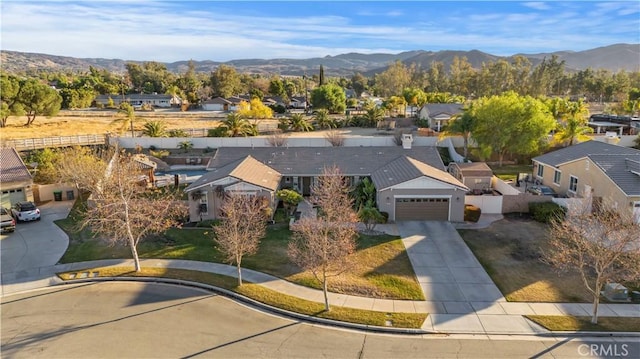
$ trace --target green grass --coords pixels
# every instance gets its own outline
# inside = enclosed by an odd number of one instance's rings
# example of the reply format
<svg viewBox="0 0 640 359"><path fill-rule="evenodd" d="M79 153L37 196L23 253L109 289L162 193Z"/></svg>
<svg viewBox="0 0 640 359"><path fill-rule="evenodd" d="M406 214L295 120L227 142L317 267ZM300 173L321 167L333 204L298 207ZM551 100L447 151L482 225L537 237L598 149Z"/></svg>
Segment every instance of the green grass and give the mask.
<svg viewBox="0 0 640 359"><path fill-rule="evenodd" d="M64 280L71 280L77 278L79 273L88 272L96 272L98 277L158 277L192 281L206 284L229 290L265 304L282 309L315 317L360 324L376 326L390 326L386 323L392 323L391 327L419 329L429 314L423 313L392 313L364 310L345 307L331 306L330 311L324 311L324 304L306 300L277 292L256 284L245 284L238 286L237 279L232 277L210 273L189 270L157 268L144 268L139 272L133 271L131 267L108 267L104 268L91 268L72 272L58 273L59 277Z"/></svg>
<svg viewBox="0 0 640 359"><path fill-rule="evenodd" d="M361 235L358 239L358 250L354 257L356 265L350 273L331 279L328 286L332 292L381 298L407 300L423 300L424 296L418 283L403 245L398 237L384 235L378 236ZM169 230L162 235L144 240L138 246L139 258L179 259L223 263L225 258L216 248L212 228L175 228ZM287 254L287 248L292 234L286 224L277 224L268 227L266 237L262 239L257 253L243 258L242 267L270 274L296 283L314 288L320 288L320 284L310 272L304 272L291 262ZM94 260L121 258L132 258L129 247L121 245L110 246L92 235L88 230L77 231L76 223L79 219L80 204L72 212L68 218L56 222L71 238L69 248L60 260L61 264Z"/></svg>
<svg viewBox="0 0 640 359"><path fill-rule="evenodd" d="M501 168L497 165L492 165L489 167L493 170L494 175L503 180L511 180L516 181L518 173L527 173L532 174L532 165L503 165Z"/></svg>
<svg viewBox="0 0 640 359"><path fill-rule="evenodd" d="M640 331L640 318L634 317L599 317L597 324L591 324L591 317L581 316L555 316L533 315L527 315L526 317L549 330L554 331L595 331L618 332L636 332Z"/></svg>

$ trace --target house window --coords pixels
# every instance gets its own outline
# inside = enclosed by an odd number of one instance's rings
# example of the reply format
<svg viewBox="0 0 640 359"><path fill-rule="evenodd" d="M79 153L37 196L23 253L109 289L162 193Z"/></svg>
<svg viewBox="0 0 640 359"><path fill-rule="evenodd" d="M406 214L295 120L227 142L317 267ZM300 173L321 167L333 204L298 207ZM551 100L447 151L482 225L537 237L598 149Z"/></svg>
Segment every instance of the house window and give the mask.
<svg viewBox="0 0 640 359"><path fill-rule="evenodd" d="M554 174L554 178L553 183L557 185L560 185L561 177L561 172L559 170L555 170Z"/></svg>
<svg viewBox="0 0 640 359"><path fill-rule="evenodd" d="M578 178L574 176L570 176L569 191L575 193L576 193L578 184Z"/></svg>
<svg viewBox="0 0 640 359"><path fill-rule="evenodd" d="M538 164L537 171L537 177L541 178L543 177L544 167L542 164Z"/></svg>

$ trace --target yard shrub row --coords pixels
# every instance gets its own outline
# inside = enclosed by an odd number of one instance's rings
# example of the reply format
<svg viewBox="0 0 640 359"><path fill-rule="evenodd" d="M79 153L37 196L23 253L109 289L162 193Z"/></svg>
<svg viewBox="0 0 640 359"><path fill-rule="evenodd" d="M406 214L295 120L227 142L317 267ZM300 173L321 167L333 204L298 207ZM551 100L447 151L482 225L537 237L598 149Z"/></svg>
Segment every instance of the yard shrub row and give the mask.
<svg viewBox="0 0 640 359"><path fill-rule="evenodd" d="M544 223L550 223L555 220L565 219L564 218L566 214L566 209L558 204L551 202L541 202L539 203L529 203L529 212L534 220Z"/></svg>

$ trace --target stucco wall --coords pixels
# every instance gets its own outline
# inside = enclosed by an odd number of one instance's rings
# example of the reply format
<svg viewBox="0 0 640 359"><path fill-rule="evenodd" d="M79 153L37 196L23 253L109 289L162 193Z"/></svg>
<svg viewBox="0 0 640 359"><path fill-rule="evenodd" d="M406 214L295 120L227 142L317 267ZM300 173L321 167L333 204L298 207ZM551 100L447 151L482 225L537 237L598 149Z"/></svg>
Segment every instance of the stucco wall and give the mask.
<svg viewBox="0 0 640 359"><path fill-rule="evenodd" d="M54 201L54 191L62 191L62 200L67 202L68 196L67 192L72 190L73 194L73 199L78 198L78 192L76 188L73 184L67 183L59 183L61 184L38 185L34 185L34 193L33 195L36 202Z"/></svg>

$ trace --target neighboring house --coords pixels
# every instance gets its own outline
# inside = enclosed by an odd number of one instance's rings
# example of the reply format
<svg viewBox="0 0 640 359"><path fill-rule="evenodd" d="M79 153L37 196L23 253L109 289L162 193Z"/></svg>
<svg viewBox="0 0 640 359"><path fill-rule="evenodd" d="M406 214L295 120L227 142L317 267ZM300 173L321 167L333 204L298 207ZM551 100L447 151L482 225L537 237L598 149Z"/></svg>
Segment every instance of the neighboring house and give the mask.
<svg viewBox="0 0 640 359"><path fill-rule="evenodd" d="M105 106L109 105L109 99L113 100L113 105L117 107L123 102L128 102L134 107L140 107L146 104L160 108L169 108L177 101L174 95L154 94L136 94L122 95L112 94L110 95L98 95L95 100L96 106L100 105Z"/></svg>
<svg viewBox="0 0 640 359"><path fill-rule="evenodd" d="M425 104L418 112L418 119L427 120L429 124L429 128L439 132L443 129L451 119L463 112L463 105L458 103L436 103L432 104Z"/></svg>
<svg viewBox="0 0 640 359"><path fill-rule="evenodd" d="M482 191L491 188L491 182L493 175L491 168L485 162L469 162L461 163L451 162L448 167L448 172L453 176L460 181L472 191Z"/></svg>
<svg viewBox="0 0 640 359"><path fill-rule="evenodd" d="M144 154L135 154L132 158L140 170L143 176L146 176L144 180L151 184L155 183L154 173L156 172L157 164Z"/></svg>
<svg viewBox="0 0 640 359"><path fill-rule="evenodd" d="M191 222L214 219L219 217L224 193L231 193L247 195L257 195L267 198L274 212L277 204L275 193L280 185L281 174L268 166L250 156L245 156L244 158L233 161L204 175L187 187L185 191L189 198L189 214Z"/></svg>
<svg viewBox="0 0 640 359"><path fill-rule="evenodd" d="M558 194L570 197L585 197L599 198L612 203L612 205L620 209L628 209L640 222L640 150L605 143L597 141L589 141L561 149L533 158L533 176L543 184L553 188Z"/></svg>
<svg viewBox="0 0 640 359"><path fill-rule="evenodd" d="M229 111L232 105L231 101L228 100L222 97L217 97L212 99L202 102L202 109L206 111Z"/></svg>
<svg viewBox="0 0 640 359"><path fill-rule="evenodd" d="M338 166L350 185L355 185L364 177L370 177L376 186L379 210L389 213L390 221L411 220L437 220L464 221L464 195L469 189L444 170L444 165L435 147L348 147L232 148L223 147L218 149L207 167L210 172L184 190L190 193L196 191L205 193L207 206L206 218L215 218L219 202L214 202L213 192L238 190L234 187L225 187L228 183L241 184L267 195L276 203L272 196L277 189L291 188L306 196L310 195L313 187L326 166ZM200 215L195 210L204 200L190 195L191 221L200 221Z"/></svg>
<svg viewBox="0 0 640 359"><path fill-rule="evenodd" d="M29 171L17 152L14 148L2 148L0 151L0 175L1 203L2 207L9 208L14 204L21 201L34 201L33 190L33 178Z"/></svg>
<svg viewBox="0 0 640 359"><path fill-rule="evenodd" d="M307 106L306 98L302 96L293 96L290 100L289 106L290 108L301 109L305 109Z"/></svg>

